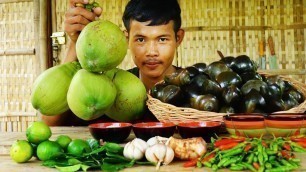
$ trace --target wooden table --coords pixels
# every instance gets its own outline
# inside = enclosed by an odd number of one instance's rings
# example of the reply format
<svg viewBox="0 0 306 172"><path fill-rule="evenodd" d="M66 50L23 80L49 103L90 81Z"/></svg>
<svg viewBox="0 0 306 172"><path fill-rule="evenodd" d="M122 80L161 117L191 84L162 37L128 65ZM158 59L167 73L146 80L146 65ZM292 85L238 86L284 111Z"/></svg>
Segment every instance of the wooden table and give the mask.
<svg viewBox="0 0 306 172"><path fill-rule="evenodd" d="M21 164L16 163L10 159L9 152L10 147L15 140L20 139L26 139L25 132L2 132L0 135L0 171L17 172L29 172L27 171L36 172L50 172L57 171L56 169L45 167L41 165L41 161L39 161L34 158L32 158L29 162ZM58 136L64 134L69 136L73 139L79 138L84 139L92 138L90 134L87 127L51 127L52 135L51 140L56 138ZM187 172L191 171L195 172L199 171L204 172L202 171L208 172L213 170L206 168L186 168L182 167L182 162L176 162L171 163L170 165L160 167L159 171L172 172ZM156 171L154 166L134 166L136 167L127 168L122 171L131 172L144 172ZM306 154L297 154L297 157L302 159L302 166L298 171L306 171ZM128 141L134 138L133 134L126 140ZM219 170L220 172L224 171L230 171L225 169Z"/></svg>

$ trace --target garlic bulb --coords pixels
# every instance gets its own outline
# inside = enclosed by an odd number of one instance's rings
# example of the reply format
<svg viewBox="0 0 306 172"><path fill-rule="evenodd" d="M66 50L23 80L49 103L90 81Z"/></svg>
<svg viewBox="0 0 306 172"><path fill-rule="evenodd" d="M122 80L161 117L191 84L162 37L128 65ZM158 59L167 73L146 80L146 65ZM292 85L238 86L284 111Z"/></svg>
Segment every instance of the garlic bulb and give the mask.
<svg viewBox="0 0 306 172"><path fill-rule="evenodd" d="M150 138L147 142L147 144L150 146L156 145L154 144L160 143L165 144L167 142L168 138L159 136L157 136Z"/></svg>
<svg viewBox="0 0 306 172"><path fill-rule="evenodd" d="M132 159L139 160L143 158L146 150L148 148L148 144L143 140L138 138L135 138L135 139L129 142L124 146L124 150L123 153L124 157L129 158L127 159Z"/></svg>
<svg viewBox="0 0 306 172"><path fill-rule="evenodd" d="M203 138L201 137L195 137L187 139L178 139L171 137L169 139L169 146L174 150L175 156L175 157L180 159L182 160L186 160L198 158L204 154L207 150L207 144Z"/></svg>
<svg viewBox="0 0 306 172"><path fill-rule="evenodd" d="M158 143L148 148L145 153L145 156L148 161L158 163L163 163L165 165L169 164L174 158L174 153L173 149L168 146L167 146L164 144Z"/></svg>

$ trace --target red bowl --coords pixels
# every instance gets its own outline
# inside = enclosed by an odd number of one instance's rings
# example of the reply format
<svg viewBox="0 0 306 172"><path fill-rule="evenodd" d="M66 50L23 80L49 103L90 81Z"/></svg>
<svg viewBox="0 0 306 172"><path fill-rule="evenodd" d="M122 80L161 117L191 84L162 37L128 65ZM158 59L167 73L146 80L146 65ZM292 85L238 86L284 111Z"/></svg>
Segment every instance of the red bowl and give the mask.
<svg viewBox="0 0 306 172"><path fill-rule="evenodd" d="M132 128L132 124L130 123L112 122L109 122L105 123L97 123L91 124L88 126L91 134L94 138L98 140L102 139L104 141L117 143L121 143L126 139L127 139L130 134Z"/></svg>
<svg viewBox="0 0 306 172"><path fill-rule="evenodd" d="M305 125L304 122L305 114L299 113L274 113L276 114L272 114L268 115L265 119L265 122L267 129L270 134L273 134L278 137L286 137L292 135L296 133L302 133L304 132L303 129Z"/></svg>
<svg viewBox="0 0 306 172"><path fill-rule="evenodd" d="M167 138L172 136L174 134L176 127L176 126L174 123L170 122L143 122L141 123L137 123L132 126L134 133L137 138L140 138L146 141L152 137L157 136L167 137Z"/></svg>
<svg viewBox="0 0 306 172"><path fill-rule="evenodd" d="M202 121L200 122L182 122L177 125L178 131L178 132L182 138L183 138L202 137L206 142L210 142L211 138L211 137L215 137L219 132L221 127L221 122L213 121Z"/></svg>
<svg viewBox="0 0 306 172"><path fill-rule="evenodd" d="M227 115L223 117L226 128L228 132L232 135L240 135L248 137L259 137L266 134L265 122L265 118L264 115L255 113L240 113L242 114L237 114Z"/></svg>

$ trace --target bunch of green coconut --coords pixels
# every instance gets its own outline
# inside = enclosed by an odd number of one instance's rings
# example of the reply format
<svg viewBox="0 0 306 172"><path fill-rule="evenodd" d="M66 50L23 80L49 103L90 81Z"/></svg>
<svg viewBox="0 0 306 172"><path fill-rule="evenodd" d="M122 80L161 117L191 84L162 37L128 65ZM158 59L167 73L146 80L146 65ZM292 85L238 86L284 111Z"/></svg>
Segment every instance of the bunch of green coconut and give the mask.
<svg viewBox="0 0 306 172"><path fill-rule="evenodd" d="M34 83L31 98L32 106L44 115L52 116L60 114L70 109L76 116L84 120L93 120L105 114L113 120L126 122L135 120L141 117L144 111L145 106L145 102L147 98L145 86L136 76L129 72L118 68L117 67L123 60L126 55L128 46L125 35L118 26L111 22L106 20L99 20L90 23L82 30L76 43L76 52L78 61L66 63L47 69L38 76Z"/></svg>

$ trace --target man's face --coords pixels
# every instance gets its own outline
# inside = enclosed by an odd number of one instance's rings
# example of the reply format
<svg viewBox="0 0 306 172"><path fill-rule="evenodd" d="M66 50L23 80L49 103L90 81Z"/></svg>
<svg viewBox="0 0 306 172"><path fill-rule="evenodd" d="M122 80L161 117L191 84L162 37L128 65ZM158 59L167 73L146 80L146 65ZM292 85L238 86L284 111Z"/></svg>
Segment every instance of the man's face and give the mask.
<svg viewBox="0 0 306 172"><path fill-rule="evenodd" d="M140 70L140 75L150 78L156 78L163 77L163 75L167 73L167 70L169 70L173 60L177 47L181 41L177 41L175 33L173 29L173 21L170 21L168 24L156 26L147 26L148 22L139 22L134 20L130 22L129 41L129 47L131 51L133 57L133 61Z"/></svg>

